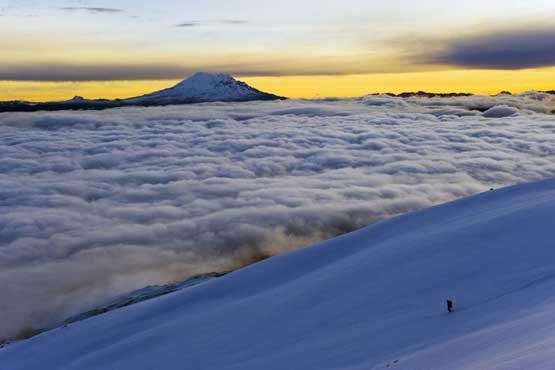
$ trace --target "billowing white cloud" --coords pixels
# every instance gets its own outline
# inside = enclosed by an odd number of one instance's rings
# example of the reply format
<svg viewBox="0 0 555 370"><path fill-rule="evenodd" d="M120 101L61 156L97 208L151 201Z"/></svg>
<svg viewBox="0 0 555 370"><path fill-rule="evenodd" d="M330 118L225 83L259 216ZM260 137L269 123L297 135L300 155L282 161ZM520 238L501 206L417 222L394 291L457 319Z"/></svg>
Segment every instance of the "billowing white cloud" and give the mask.
<svg viewBox="0 0 555 370"><path fill-rule="evenodd" d="M378 96L347 100L220 103L151 108L126 108L95 112L17 113L0 114L0 337L11 336L23 327L49 325L122 292L150 284L166 282L205 272L231 269L267 256L340 234L395 215L455 199L495 187L544 178L555 175L555 123L552 97L545 94L529 94L521 96L479 97L444 99L397 98Z"/></svg>

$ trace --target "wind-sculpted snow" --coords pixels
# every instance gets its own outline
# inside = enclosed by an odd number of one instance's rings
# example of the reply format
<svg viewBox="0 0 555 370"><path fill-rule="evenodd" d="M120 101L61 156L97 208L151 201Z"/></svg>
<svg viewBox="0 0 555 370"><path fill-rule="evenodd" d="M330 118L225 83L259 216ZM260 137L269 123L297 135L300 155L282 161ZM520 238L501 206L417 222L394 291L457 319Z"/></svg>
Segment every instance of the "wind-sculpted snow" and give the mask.
<svg viewBox="0 0 555 370"><path fill-rule="evenodd" d="M0 115L0 337L12 336L25 327L45 327L123 292L148 285L164 283L207 272L229 270L283 251L337 235L395 215L434 205L499 186L555 176L555 123L552 96L534 93L523 96L477 97L445 99L397 98L385 96L373 96L352 100L292 101L206 104L149 108L125 108L99 112L13 113Z"/></svg>

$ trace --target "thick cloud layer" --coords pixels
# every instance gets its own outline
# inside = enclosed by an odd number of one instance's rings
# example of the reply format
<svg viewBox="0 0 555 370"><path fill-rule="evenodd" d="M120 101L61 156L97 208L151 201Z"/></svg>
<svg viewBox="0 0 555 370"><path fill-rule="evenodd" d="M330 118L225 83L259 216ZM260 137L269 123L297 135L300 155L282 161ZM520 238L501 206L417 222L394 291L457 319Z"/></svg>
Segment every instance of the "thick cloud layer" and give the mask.
<svg viewBox="0 0 555 370"><path fill-rule="evenodd" d="M354 100L294 101L229 104L218 103L156 108L129 108L95 112L67 112L0 115L0 337L12 336L25 327L50 325L76 312L127 290L184 278L203 272L231 269L273 254L315 242L405 212L412 211L499 186L544 178L555 175L555 125L553 100L549 95L532 93L522 96L474 97L451 99L403 99L378 95Z"/></svg>

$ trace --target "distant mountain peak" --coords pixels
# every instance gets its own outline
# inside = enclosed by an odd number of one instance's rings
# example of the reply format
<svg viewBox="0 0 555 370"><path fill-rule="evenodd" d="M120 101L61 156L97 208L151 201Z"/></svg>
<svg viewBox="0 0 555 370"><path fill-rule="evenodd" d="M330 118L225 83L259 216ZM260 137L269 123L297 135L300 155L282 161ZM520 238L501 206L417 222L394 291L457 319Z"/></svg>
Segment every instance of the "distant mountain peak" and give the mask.
<svg viewBox="0 0 555 370"><path fill-rule="evenodd" d="M244 82L237 80L230 75L222 73L197 72L170 88L135 98L127 99L126 102L142 104L168 104L188 102L237 101L266 100L273 100L284 99L281 97L260 91L250 86Z"/></svg>
<svg viewBox="0 0 555 370"><path fill-rule="evenodd" d="M231 75L223 73L216 73L204 72L200 71L193 74L184 81L191 80L222 80L235 81L235 80Z"/></svg>
<svg viewBox="0 0 555 370"><path fill-rule="evenodd" d="M78 95L66 101L68 103L81 103L86 101L88 100L81 96L79 96Z"/></svg>
<svg viewBox="0 0 555 370"><path fill-rule="evenodd" d="M186 79L180 82L172 88L164 90L165 91L176 89L195 89L201 91L207 90L208 91L213 91L220 92L217 90L223 86L231 86L235 85L248 86L246 83L235 80L231 75L220 73L197 72Z"/></svg>

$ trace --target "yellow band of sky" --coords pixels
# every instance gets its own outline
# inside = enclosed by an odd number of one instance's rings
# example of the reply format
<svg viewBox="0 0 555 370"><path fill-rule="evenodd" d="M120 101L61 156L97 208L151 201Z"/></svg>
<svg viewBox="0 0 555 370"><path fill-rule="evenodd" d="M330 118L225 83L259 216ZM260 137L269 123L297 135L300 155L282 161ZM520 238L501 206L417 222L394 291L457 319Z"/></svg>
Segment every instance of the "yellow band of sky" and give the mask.
<svg viewBox="0 0 555 370"><path fill-rule="evenodd" d="M555 68L543 68L526 70L457 70L433 72L363 74L349 75L258 77L236 77L261 90L292 98L347 97L361 96L372 93L415 91L421 90L433 92L466 92L478 94L494 94L506 89L514 93L532 90L555 90ZM79 95L89 98L122 98L140 95L172 86L178 80L156 80L140 81L69 82L0 81L0 100L18 100L41 101L63 100Z"/></svg>

